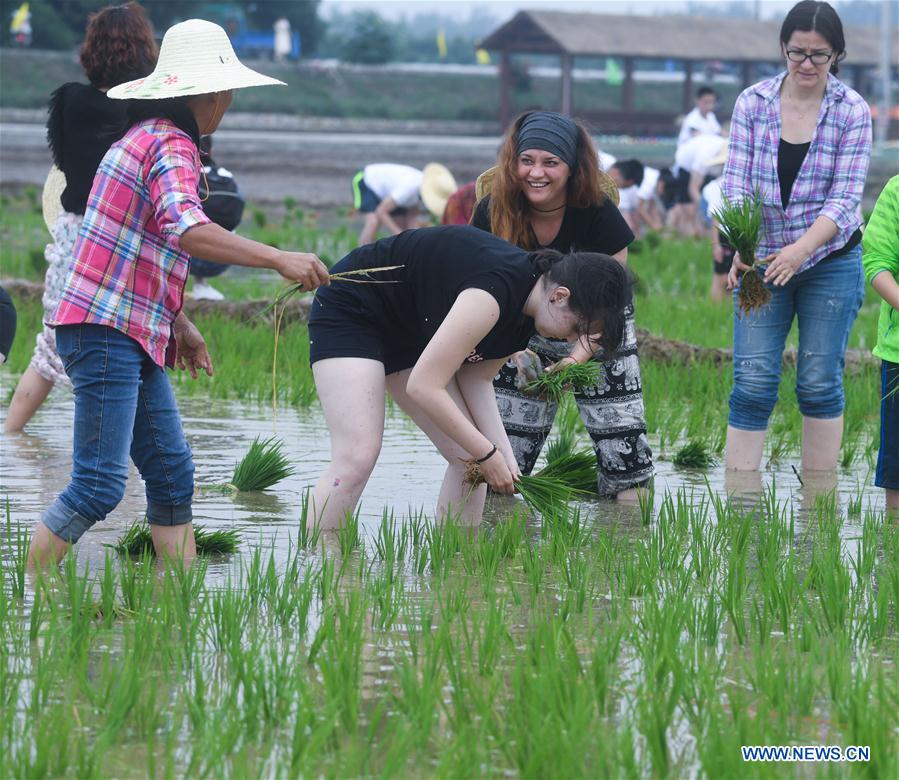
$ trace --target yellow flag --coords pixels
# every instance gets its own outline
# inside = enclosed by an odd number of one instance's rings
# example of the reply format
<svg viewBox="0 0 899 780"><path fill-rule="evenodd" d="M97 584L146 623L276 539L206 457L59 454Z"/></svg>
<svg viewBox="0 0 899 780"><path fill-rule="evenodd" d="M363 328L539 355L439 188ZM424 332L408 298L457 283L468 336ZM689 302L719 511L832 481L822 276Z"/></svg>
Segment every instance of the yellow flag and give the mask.
<svg viewBox="0 0 899 780"><path fill-rule="evenodd" d="M10 31L14 33L18 31L20 27L24 24L29 14L29 2L24 2L16 11L12 19L10 26Z"/></svg>
<svg viewBox="0 0 899 780"><path fill-rule="evenodd" d="M489 53L484 49L476 49L476 59L478 64L484 65L488 65L492 62Z"/></svg>
<svg viewBox="0 0 899 780"><path fill-rule="evenodd" d="M445 59L447 55L447 45L445 33L443 29L440 29L437 34L436 41L439 56L441 59Z"/></svg>

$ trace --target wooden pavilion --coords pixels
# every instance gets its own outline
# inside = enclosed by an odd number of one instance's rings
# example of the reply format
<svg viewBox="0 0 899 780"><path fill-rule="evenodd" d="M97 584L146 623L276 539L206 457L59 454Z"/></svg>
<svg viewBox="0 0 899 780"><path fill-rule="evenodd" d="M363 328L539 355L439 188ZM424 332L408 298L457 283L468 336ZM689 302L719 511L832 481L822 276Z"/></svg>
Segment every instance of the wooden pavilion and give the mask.
<svg viewBox="0 0 899 780"><path fill-rule="evenodd" d="M480 47L500 54L500 118L503 128L511 121L510 94L512 83L511 58L513 54L538 54L559 56L561 66L560 111L570 115L573 110L573 70L575 57L619 58L623 62L621 107L586 114L606 132L655 133L671 132L676 114L669 111L638 111L635 107L635 61L655 60L661 63L673 60L682 63L683 73L681 111L686 113L693 105L696 64L711 61L737 64L742 86L753 83L756 66L763 63L781 64L779 37L780 22L680 16L632 16L546 11L521 11L480 42ZM877 29L846 27L847 57L841 66L840 75L862 94L867 96L871 71L878 66L880 34ZM894 69L899 62L899 36L894 36L891 63Z"/></svg>

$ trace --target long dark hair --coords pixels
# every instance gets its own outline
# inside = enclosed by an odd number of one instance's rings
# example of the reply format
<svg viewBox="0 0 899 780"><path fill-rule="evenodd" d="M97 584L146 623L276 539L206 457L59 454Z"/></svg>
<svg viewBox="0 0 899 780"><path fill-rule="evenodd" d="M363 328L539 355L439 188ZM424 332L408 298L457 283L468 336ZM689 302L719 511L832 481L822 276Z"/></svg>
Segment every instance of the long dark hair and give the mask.
<svg viewBox="0 0 899 780"><path fill-rule="evenodd" d="M189 105L190 98L186 96L158 99L130 99L126 108L126 125L123 132L138 122L150 119L168 119L191 138L199 150L200 142L200 132L194 115Z"/></svg>
<svg viewBox="0 0 899 780"><path fill-rule="evenodd" d="M836 11L829 3L818 0L802 0L791 9L785 18L780 31L780 42L785 48L793 33L798 30L802 32L816 32L825 38L835 53L830 66L830 73L837 74L839 70L839 64L846 56L844 35L842 23Z"/></svg>
<svg viewBox="0 0 899 780"><path fill-rule="evenodd" d="M622 342L625 326L625 308L631 302L633 279L627 268L610 256L602 253L578 252L564 254L551 250L542 250L531 254L537 269L553 284L566 287L570 292L568 306L578 319L580 334L585 337L599 333L598 339L591 339L594 348L601 347L607 355L613 354Z"/></svg>

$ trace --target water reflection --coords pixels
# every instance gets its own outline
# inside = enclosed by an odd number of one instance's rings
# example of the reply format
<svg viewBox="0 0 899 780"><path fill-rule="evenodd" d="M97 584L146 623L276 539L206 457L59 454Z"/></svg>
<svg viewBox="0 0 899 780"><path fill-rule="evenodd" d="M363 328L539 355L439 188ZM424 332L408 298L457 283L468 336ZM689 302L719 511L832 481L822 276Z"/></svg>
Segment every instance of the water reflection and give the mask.
<svg viewBox="0 0 899 780"><path fill-rule="evenodd" d="M196 463L197 489L194 506L195 522L210 529L238 528L243 536L245 549L260 545L274 548L283 561L291 535L295 535L304 492L315 480L329 457L327 430L318 405L305 409L279 408L275 417L268 406L195 398L180 398L181 413ZM774 490L777 501L788 502L800 517L814 511L816 499L834 490L840 509L861 496L863 510L883 511L883 491L872 488L864 462L835 475L810 473L799 477L788 462L759 473L725 471L722 465L708 472L677 471L666 459L657 463L658 470L653 497L655 514L665 494L685 487L698 501L708 496L708 489L748 506L765 499L766 491ZM3 437L0 467L0 490L9 503L13 524L30 527L67 481L71 464L72 397L67 393L54 393L29 427L28 433ZM422 511L432 515L443 471L443 461L426 437L396 409L388 412L381 456L364 494L360 513L361 533L366 540L376 537L385 506L399 519ZM280 437L297 473L264 494L232 494L215 488L229 482L235 465L257 435ZM144 513L145 501L141 482L133 466L124 499L107 520L91 529L79 544L79 558L101 566L105 549ZM638 532L642 526L640 508L605 502L584 502L585 515L600 523ZM493 524L523 505L519 499L493 496L484 521ZM850 517L845 531L854 537L860 530L860 519ZM210 569L213 574L229 567L227 561L213 561Z"/></svg>

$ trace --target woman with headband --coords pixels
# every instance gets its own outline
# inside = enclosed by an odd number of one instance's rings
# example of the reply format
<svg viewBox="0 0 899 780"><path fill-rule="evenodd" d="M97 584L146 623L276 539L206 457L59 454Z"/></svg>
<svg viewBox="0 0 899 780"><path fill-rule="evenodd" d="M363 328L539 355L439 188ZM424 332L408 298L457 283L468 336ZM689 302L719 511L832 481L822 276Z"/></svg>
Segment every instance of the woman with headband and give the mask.
<svg viewBox="0 0 899 780"><path fill-rule="evenodd" d="M614 183L600 169L596 149L584 126L558 113L538 111L519 116L505 137L490 184L490 194L479 202L471 223L529 251L547 248L563 252L594 252L607 254L626 265L627 247L634 237L611 197L616 192ZM593 352L583 341L573 344L536 335L528 347L544 364L559 368L569 363L599 360L601 367L596 385L574 393L578 408L591 437L598 464L598 493L633 501L637 487L647 484L653 473L652 456L646 435L641 381L636 345L633 303L628 303L623 341L618 348ZM499 410L523 474L531 473L549 432L556 412L556 404L523 393L518 378L532 358L526 353L520 353L503 366L495 382Z"/></svg>

